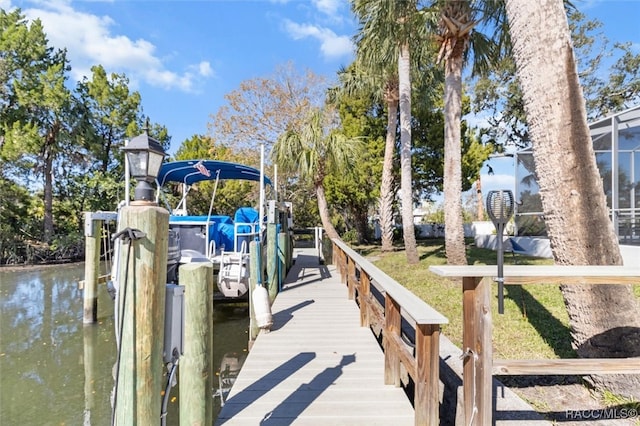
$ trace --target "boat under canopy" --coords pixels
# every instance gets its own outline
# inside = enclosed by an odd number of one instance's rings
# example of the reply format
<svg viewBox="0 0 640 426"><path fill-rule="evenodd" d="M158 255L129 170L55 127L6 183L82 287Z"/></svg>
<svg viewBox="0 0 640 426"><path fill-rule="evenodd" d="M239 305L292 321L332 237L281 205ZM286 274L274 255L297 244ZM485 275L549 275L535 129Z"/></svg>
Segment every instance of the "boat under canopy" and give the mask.
<svg viewBox="0 0 640 426"><path fill-rule="evenodd" d="M263 241L263 223L260 219L260 212L253 207L239 206L233 217L212 214L217 184L212 193L209 214L195 216L188 213L186 200L190 187L202 181L242 180L260 182L261 172L256 168L236 163L214 160L182 160L162 164L157 178L158 186L162 187L170 183L181 183L184 187L182 199L171 212L169 224L168 282L178 282L177 270L180 264L195 262L208 261L213 263L218 276L218 288L225 298L241 298L247 294L249 285L249 242L254 240ZM261 193L266 185L271 185L271 180L264 176L261 187Z"/></svg>

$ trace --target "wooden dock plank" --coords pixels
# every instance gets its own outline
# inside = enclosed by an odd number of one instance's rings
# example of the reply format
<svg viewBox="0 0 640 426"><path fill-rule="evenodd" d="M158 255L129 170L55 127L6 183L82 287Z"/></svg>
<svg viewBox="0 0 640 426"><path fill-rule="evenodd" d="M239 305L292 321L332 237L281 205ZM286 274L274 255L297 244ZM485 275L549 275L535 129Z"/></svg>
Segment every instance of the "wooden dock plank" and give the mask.
<svg viewBox="0 0 640 426"><path fill-rule="evenodd" d="M284 289L277 297L272 308L274 323L271 333L261 333L254 344L217 420L216 425L294 424L299 425L414 425L414 413L411 403L402 389L384 384L384 354L370 329L360 327L360 312L354 301L347 300L347 287L340 282L340 277L332 266L319 265L316 258L301 250L296 257L296 264L285 281Z"/></svg>

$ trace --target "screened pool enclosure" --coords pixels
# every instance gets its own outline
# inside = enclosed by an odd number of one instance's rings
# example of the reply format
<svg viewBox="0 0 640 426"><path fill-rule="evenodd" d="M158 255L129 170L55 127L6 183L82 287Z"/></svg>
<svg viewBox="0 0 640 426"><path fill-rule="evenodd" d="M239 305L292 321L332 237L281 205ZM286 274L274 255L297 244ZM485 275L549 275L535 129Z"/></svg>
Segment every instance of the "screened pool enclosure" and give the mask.
<svg viewBox="0 0 640 426"><path fill-rule="evenodd" d="M621 244L631 244L640 245L640 104L625 111L613 115L590 124L590 130L599 169L607 199L610 215ZM530 149L516 153L516 199L519 203L515 209L515 222L517 235L540 236L545 234L540 195L535 177L533 157Z"/></svg>

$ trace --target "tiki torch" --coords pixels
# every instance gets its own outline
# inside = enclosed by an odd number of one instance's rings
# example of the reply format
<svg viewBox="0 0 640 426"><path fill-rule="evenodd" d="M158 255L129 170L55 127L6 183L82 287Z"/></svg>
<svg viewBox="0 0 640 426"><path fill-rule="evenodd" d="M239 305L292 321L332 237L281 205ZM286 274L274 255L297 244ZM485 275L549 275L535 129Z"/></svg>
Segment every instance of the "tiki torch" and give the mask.
<svg viewBox="0 0 640 426"><path fill-rule="evenodd" d="M503 267L504 261L503 240L504 230L505 226L512 216L514 209L514 200L512 192L508 190L499 190L497 191L490 191L487 196L486 203L487 212L493 223L497 232L497 262L498 274L496 280L498 284L498 310L499 314L504 314L504 309L503 295L504 279Z"/></svg>

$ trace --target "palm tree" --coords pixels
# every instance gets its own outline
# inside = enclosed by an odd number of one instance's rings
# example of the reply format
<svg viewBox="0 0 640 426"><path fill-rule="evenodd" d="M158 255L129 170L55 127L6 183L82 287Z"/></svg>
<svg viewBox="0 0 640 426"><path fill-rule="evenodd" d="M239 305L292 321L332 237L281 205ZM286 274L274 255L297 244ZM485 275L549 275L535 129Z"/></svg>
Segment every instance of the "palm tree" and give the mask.
<svg viewBox="0 0 640 426"><path fill-rule="evenodd" d="M477 9L478 1L470 0L446 0L434 2L432 6L440 9L436 39L440 44L438 62L445 61L445 161L443 185L445 222L445 248L448 264L467 264L464 236L461 195L462 185L461 166L462 162L461 131L462 101L462 70L470 45L474 46L474 70L480 69L486 66L487 56L499 50L491 48L491 41L475 29L480 19L493 20L500 24L501 8L498 2L482 2L485 9ZM502 29L499 24L495 28Z"/></svg>
<svg viewBox="0 0 640 426"><path fill-rule="evenodd" d="M337 131L335 111L327 108L313 108L303 121L299 129L290 128L281 135L273 146L271 155L274 162L285 171L296 173L301 180L310 180L314 188L317 198L319 212L322 224L329 238L340 238L332 224L324 190L324 178L331 173L343 173L351 168L358 156L358 152L361 148L361 141L357 139L348 139Z"/></svg>
<svg viewBox="0 0 640 426"><path fill-rule="evenodd" d="M400 112L400 151L403 235L408 263L413 264L419 262L413 222L413 201L411 153L411 49L419 44L410 44L414 41L424 40L424 31L423 16L417 12L417 0L356 0L352 6L361 23L357 42L359 59L369 69L380 71L389 69L388 64L397 63L398 105ZM391 124L395 118L392 109L388 107L389 121L385 151L385 161L381 189L381 218L384 222L383 233L388 231L387 238L391 235L392 229L389 214L393 196L389 195L392 155L386 150L396 147L391 144L391 130L395 138L396 126ZM395 105L395 92L388 89L395 89L394 73L386 73L388 78L380 82L387 91L389 102L388 106Z"/></svg>
<svg viewBox="0 0 640 426"><path fill-rule="evenodd" d="M444 205L445 223L445 248L448 264L467 264L463 227L461 195L462 191L461 160L461 138L460 127L462 99L462 78L463 58L469 39L469 35L474 23L471 19L468 2L447 1L441 15L440 34L442 41L438 59L445 61L445 140L443 189L445 201Z"/></svg>
<svg viewBox="0 0 640 426"><path fill-rule="evenodd" d="M387 120L385 144L378 211L379 211L381 234L381 251L388 252L393 250L393 232L394 228L393 211L393 204L395 193L393 187L393 167L398 119L397 119L399 96L397 68L386 63L379 63L367 55L367 51L359 48L356 59L348 71L344 69L339 72L342 89L348 93L366 93L373 94L375 100L380 98L386 107L387 113ZM363 62L367 63L366 67Z"/></svg>
<svg viewBox="0 0 640 426"><path fill-rule="evenodd" d="M586 117L585 103L578 76L567 19L562 0L507 0L506 4L517 75L521 85L545 220L554 258L557 264L585 265L620 265L622 261L617 239L609 216L602 182L598 171ZM580 357L637 357L640 343L640 323L637 300L630 286L598 285L584 285L561 286L569 316L574 347ZM595 383L605 385L615 393L640 398L640 376L599 376L592 378Z"/></svg>

